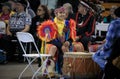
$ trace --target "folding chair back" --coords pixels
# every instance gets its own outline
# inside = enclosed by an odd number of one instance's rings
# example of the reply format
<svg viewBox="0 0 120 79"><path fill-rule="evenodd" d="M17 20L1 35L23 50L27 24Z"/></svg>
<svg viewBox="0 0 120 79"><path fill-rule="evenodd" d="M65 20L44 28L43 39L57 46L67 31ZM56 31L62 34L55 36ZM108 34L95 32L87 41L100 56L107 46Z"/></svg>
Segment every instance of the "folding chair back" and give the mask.
<svg viewBox="0 0 120 79"><path fill-rule="evenodd" d="M38 54L40 54L39 50L38 50L37 46L33 37L30 33L24 32L17 32L16 35L20 44L22 48L24 53L26 54L26 52L22 44L23 43L33 43L35 47Z"/></svg>
<svg viewBox="0 0 120 79"><path fill-rule="evenodd" d="M25 43L34 42L34 38L33 37L30 33L24 32L17 32L17 36L18 40Z"/></svg>

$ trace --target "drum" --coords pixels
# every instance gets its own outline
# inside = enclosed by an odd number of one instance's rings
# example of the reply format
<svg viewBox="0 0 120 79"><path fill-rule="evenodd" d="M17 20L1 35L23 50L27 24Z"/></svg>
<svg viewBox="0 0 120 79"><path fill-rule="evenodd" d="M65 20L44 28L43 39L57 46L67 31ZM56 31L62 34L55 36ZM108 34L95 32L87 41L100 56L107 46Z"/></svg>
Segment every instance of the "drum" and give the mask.
<svg viewBox="0 0 120 79"><path fill-rule="evenodd" d="M98 65L92 60L92 57L93 53L89 53L79 52L66 52L64 55L64 62L63 67L62 71L63 69L63 74L65 75L69 75L67 76L71 75L73 77L85 78L85 79L89 78L93 78L97 77L100 71L100 69Z"/></svg>

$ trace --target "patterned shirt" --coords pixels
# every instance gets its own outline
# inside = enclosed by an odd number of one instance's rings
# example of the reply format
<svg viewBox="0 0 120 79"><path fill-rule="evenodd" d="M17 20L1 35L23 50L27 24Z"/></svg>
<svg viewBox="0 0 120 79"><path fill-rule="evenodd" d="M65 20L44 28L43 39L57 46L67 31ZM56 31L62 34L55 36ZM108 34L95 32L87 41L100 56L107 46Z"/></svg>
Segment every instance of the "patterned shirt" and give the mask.
<svg viewBox="0 0 120 79"><path fill-rule="evenodd" d="M106 42L103 49L104 53L108 53L108 57L111 53L112 49L111 48L113 44L116 40L116 39L120 38L120 18L119 18L115 20L110 23L106 37Z"/></svg>
<svg viewBox="0 0 120 79"><path fill-rule="evenodd" d="M106 41L103 47L103 49L98 50L93 56L93 60L100 65L100 67L104 69L105 65L105 63L110 56L112 52L113 48L112 50L113 47L112 47L115 42L119 37L120 39L120 18L117 19L112 21L109 26L108 31L106 35Z"/></svg>
<svg viewBox="0 0 120 79"><path fill-rule="evenodd" d="M25 25L29 25L30 27L31 23L31 19L30 15L29 15L24 12L20 12L22 13L17 14L19 13L14 13L16 14L12 15L9 21L10 30L11 32L15 32L23 30L25 27Z"/></svg>

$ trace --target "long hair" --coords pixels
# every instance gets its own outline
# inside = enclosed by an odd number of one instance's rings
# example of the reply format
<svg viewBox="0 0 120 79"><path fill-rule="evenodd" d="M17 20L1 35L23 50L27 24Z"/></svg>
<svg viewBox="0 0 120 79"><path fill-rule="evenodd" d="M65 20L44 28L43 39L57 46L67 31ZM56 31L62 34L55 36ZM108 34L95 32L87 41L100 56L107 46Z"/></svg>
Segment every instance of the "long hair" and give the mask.
<svg viewBox="0 0 120 79"><path fill-rule="evenodd" d="M40 7L42 7L45 12L44 17L45 21L46 20L50 19L50 14L48 9L47 6L43 5L40 5Z"/></svg>

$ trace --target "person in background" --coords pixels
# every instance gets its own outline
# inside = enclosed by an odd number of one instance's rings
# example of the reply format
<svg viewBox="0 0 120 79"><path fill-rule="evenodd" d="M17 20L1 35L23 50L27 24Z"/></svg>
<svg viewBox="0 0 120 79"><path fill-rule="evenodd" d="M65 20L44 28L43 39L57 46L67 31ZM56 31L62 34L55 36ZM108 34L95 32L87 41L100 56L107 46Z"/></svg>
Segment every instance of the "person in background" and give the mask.
<svg viewBox="0 0 120 79"><path fill-rule="evenodd" d="M50 16L47 6L43 5L39 5L37 9L36 15L37 14L36 16L32 18L32 23L30 29L30 31L29 31L33 36L34 37L37 44L38 48L41 48L41 40L38 38L37 33L37 29L40 24L41 26L41 23L50 19Z"/></svg>
<svg viewBox="0 0 120 79"><path fill-rule="evenodd" d="M11 9L11 4L7 2L6 2L2 4L2 12L0 14L0 20L5 22L7 25L10 18L14 13Z"/></svg>
<svg viewBox="0 0 120 79"><path fill-rule="evenodd" d="M101 70L103 70L104 74L103 78L101 79L120 79L120 69L119 69L112 63L114 59L120 56L120 49L119 51L120 47L120 40L119 42L120 38L120 13L119 15L120 11L120 7L118 7L114 12L116 19L112 21L111 22L109 25L109 26L106 36L106 40L102 48L97 51L92 57L92 58L94 61L95 62L100 66Z"/></svg>
<svg viewBox="0 0 120 79"><path fill-rule="evenodd" d="M103 6L100 4L96 4L96 9L97 7L96 12L96 21L100 23L103 21L103 15L102 14L105 10L104 6Z"/></svg>
<svg viewBox="0 0 120 79"><path fill-rule="evenodd" d="M39 0L41 3L41 5L46 5L47 6L51 16L53 19L55 17L54 12L54 11L57 7L57 4L58 0L50 0L52 1L48 0Z"/></svg>
<svg viewBox="0 0 120 79"><path fill-rule="evenodd" d="M25 32L29 31L30 27L29 25L31 24L31 19L29 18L31 18L29 14L28 16L25 12L26 4L26 2L21 1L17 1L16 4L16 13L13 15L11 17L9 21L9 24L7 28L7 35L13 36L12 35L14 36L16 33L16 32L21 31Z"/></svg>
<svg viewBox="0 0 120 79"><path fill-rule="evenodd" d="M16 0L8 0L8 3L12 4L11 5L11 10L15 12L16 10Z"/></svg>
<svg viewBox="0 0 120 79"><path fill-rule="evenodd" d="M106 20L104 18L103 21L104 23L109 23L117 17L115 16L114 12L117 7L118 6L113 5L115 6L112 6L110 10L110 14L106 17ZM104 21L104 20L105 20L105 21Z"/></svg>
<svg viewBox="0 0 120 79"><path fill-rule="evenodd" d="M88 51L88 45L91 40L91 36L94 32L94 31L96 20L92 11L91 12L91 7L90 7L88 2L82 1L81 0L78 6L78 11L75 16L77 17L75 17L76 25L76 32L77 30L76 42L77 43L73 44L73 48L74 47L76 51L82 51L78 49L81 48L81 43L83 44L85 51ZM81 42L80 44L77 42Z"/></svg>
<svg viewBox="0 0 120 79"><path fill-rule="evenodd" d="M73 13L72 5L70 3L65 3L65 4L63 4L63 6L65 10L66 15L65 15L65 20L67 20L69 25L68 25L69 28L64 28L67 31L72 33L74 31L73 35L75 35L76 36L76 22L74 21L74 14ZM66 52L72 51L72 42L75 41L74 38L71 38L72 35L70 35L69 33L65 33L68 34L68 39L65 40L65 42L63 43L63 45L62 45L62 50L65 53ZM70 23L71 23L70 20L73 20L73 24L75 22L75 25L74 24L72 25L72 27L70 26L71 24ZM71 31L70 28L74 30ZM66 36L66 35L65 36ZM66 37L65 38L66 38Z"/></svg>
<svg viewBox="0 0 120 79"><path fill-rule="evenodd" d="M103 17L101 22L104 23L109 23L113 20L117 18L116 17L114 13L114 12L117 7L116 5L113 5L110 10L109 13L111 14L107 15L109 16ZM107 32L103 31L101 33L104 39L105 39L106 35Z"/></svg>
<svg viewBox="0 0 120 79"><path fill-rule="evenodd" d="M69 20L74 18L73 13L73 9L71 4L70 3L67 3L63 4L64 9L65 7L66 14L66 18L64 19Z"/></svg>
<svg viewBox="0 0 120 79"><path fill-rule="evenodd" d="M27 4L26 1L17 1L16 4L16 13L11 16L7 27L7 32L6 41L9 43L5 43L8 48L6 48L10 50L8 51L12 53L9 54L13 55L13 53L14 53L16 48L15 47L17 46L13 46L13 44L12 40L16 39L16 32L28 32L30 28L31 23L31 19L30 15L26 14L25 9ZM21 52L19 52L19 56L18 59L19 57L19 62L22 62L23 60L23 55L22 57L23 52L22 54L21 48L18 50L21 51Z"/></svg>
<svg viewBox="0 0 120 79"><path fill-rule="evenodd" d="M10 60L11 57L12 59L11 53L12 55L12 51L9 51L12 49L8 49L12 47L8 46L8 43L6 40L8 40L8 39L5 40L6 36L6 29L10 18L14 13L11 9L11 5L7 2L4 3L2 3L2 12L0 14L0 21L5 23L5 28L0 30L4 30L5 32L5 33L0 34L0 48L7 52L6 54L7 56L7 60L6 61ZM9 57L9 58L8 59L8 57Z"/></svg>

